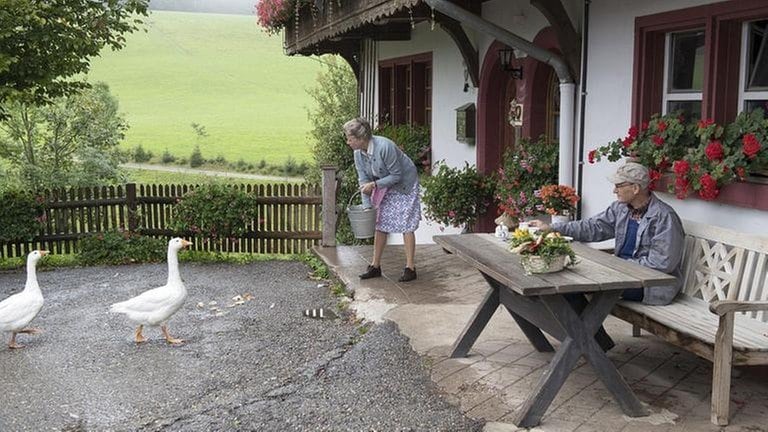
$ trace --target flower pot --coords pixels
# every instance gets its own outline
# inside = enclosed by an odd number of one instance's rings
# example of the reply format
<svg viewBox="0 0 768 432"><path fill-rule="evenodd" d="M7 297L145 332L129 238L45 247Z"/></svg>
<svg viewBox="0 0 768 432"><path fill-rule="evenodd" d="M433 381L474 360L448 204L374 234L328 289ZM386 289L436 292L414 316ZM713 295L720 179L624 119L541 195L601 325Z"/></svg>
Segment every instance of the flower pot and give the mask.
<svg viewBox="0 0 768 432"><path fill-rule="evenodd" d="M535 274L552 273L560 271L565 268L567 256L563 255L553 258L549 264L541 257L536 255L521 255L521 264L527 274Z"/></svg>

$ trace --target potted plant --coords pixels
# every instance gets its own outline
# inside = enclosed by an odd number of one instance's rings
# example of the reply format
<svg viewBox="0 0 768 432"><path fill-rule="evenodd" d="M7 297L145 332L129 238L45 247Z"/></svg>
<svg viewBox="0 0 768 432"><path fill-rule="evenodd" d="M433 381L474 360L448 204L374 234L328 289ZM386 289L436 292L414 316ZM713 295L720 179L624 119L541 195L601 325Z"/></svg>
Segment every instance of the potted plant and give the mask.
<svg viewBox="0 0 768 432"><path fill-rule="evenodd" d="M537 141L522 139L517 143L516 147L505 152L502 166L498 171L498 181L495 196L498 201L504 222L508 226L515 226L518 221L538 215L544 212L538 192L542 185L551 184L557 182L558 145L542 138Z"/></svg>
<svg viewBox="0 0 768 432"><path fill-rule="evenodd" d="M580 198L572 187L565 185L560 185L553 184L541 186L538 195L545 212L552 216L552 222L564 222L569 220L576 210L576 205Z"/></svg>
<svg viewBox="0 0 768 432"><path fill-rule="evenodd" d="M422 184L424 192L422 199L425 206L426 217L443 225L456 227L463 226L469 230L480 214L484 213L493 200L493 192L495 187L494 178L479 174L475 167L465 163L464 168L451 168L441 161L435 174L423 177Z"/></svg>
<svg viewBox="0 0 768 432"><path fill-rule="evenodd" d="M515 229L510 242L510 250L514 253L521 255L521 264L527 274L540 273L550 273L560 271L577 263L575 253L570 244L570 240L556 232L550 231L532 231L528 229Z"/></svg>

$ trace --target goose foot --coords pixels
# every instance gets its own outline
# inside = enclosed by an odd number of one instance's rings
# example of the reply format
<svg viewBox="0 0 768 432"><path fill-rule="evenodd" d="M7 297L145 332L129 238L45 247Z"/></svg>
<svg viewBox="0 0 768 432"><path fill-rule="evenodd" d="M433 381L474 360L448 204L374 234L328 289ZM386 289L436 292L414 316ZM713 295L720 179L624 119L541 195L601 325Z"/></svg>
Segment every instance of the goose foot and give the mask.
<svg viewBox="0 0 768 432"><path fill-rule="evenodd" d="M39 334L43 333L43 330L38 328L25 328L20 330L16 333L35 334Z"/></svg>
<svg viewBox="0 0 768 432"><path fill-rule="evenodd" d="M183 339L173 338L169 333L166 325L162 325L161 328L163 334L166 340L169 344L176 345L181 344L185 342Z"/></svg>
<svg viewBox="0 0 768 432"><path fill-rule="evenodd" d="M142 335L143 325L139 325L135 333L135 340L136 344L140 344L146 341L147 339Z"/></svg>
<svg viewBox="0 0 768 432"><path fill-rule="evenodd" d="M24 348L24 345L16 343L16 336L18 332L12 332L10 341L9 342L8 347L11 349L19 349Z"/></svg>

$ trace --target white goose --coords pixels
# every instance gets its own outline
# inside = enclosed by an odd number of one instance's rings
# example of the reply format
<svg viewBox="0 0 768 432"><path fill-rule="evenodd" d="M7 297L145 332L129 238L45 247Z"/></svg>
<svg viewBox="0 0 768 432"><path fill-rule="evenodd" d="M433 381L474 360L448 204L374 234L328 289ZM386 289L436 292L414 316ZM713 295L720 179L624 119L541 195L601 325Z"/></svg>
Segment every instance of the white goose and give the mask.
<svg viewBox="0 0 768 432"><path fill-rule="evenodd" d="M25 346L16 343L16 337L17 333L36 334L43 332L39 329L25 327L37 316L43 305L44 299L39 286L36 275L36 265L39 260L50 252L43 250L36 250L29 253L27 259L27 277L25 287L22 292L15 294L0 302L0 331L11 331L11 338L8 346L12 349L19 349Z"/></svg>
<svg viewBox="0 0 768 432"><path fill-rule="evenodd" d="M110 311L124 314L131 320L139 324L135 334L135 340L137 344L147 340L142 334L143 326L156 326L160 325L166 341L171 344L182 344L184 340L171 337L168 331L166 321L182 306L186 299L187 292L180 276L178 262L178 251L192 243L180 238L174 238L169 241L167 254L168 270L168 277L166 285L149 290L137 296L125 301L111 305Z"/></svg>

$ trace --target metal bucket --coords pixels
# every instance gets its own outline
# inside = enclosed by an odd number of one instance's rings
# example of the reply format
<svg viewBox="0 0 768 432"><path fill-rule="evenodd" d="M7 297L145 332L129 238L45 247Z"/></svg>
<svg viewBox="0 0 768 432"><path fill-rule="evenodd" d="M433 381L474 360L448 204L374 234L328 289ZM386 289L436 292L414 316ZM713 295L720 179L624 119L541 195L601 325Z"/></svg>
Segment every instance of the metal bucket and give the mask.
<svg viewBox="0 0 768 432"><path fill-rule="evenodd" d="M352 205L352 200L360 193L359 191L351 196L346 210L354 236L359 239L374 238L377 213L376 208L365 208L361 205Z"/></svg>

